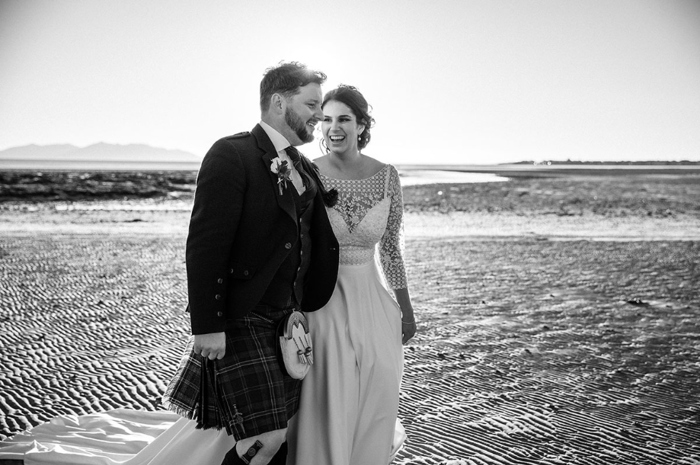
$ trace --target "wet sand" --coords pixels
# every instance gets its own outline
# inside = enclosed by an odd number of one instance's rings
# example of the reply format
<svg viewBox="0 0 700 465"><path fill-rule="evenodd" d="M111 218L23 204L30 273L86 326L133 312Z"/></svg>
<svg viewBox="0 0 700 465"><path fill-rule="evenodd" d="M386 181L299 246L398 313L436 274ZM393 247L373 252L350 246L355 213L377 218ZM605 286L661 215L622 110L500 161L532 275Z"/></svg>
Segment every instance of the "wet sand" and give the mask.
<svg viewBox="0 0 700 465"><path fill-rule="evenodd" d="M395 464L633 464L692 464L700 461L699 354L700 340L700 182L688 178L522 179L501 183L405 187L407 256L409 279L420 331L407 348L400 414L410 439ZM75 199L54 201L17 199L0 203L0 259L3 285L0 289L0 438L8 437L60 414L82 414L124 407L155 410L186 339L184 247L190 200L185 196L103 200Z"/></svg>

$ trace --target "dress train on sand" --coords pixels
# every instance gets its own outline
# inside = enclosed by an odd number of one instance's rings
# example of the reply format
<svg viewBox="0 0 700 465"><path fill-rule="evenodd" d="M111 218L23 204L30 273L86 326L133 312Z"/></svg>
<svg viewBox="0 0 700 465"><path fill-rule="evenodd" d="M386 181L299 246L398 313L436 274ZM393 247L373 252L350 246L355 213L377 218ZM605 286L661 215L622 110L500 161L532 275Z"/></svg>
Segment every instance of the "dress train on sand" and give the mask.
<svg viewBox="0 0 700 465"><path fill-rule="evenodd" d="M206 463L219 464L228 450L235 444L234 440L223 431L195 429L195 422L168 411L151 412L142 410L118 409L107 412L77 416L59 416L24 433L18 434L0 444L0 460L22 460L25 465L53 464L90 465L185 465L195 463Z"/></svg>

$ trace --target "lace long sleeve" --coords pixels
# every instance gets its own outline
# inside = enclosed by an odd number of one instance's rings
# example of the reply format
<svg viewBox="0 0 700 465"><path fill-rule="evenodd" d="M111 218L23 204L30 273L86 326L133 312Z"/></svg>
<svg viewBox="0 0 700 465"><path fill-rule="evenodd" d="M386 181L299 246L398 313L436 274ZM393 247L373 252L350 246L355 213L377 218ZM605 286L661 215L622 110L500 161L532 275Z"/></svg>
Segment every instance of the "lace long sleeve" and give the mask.
<svg viewBox="0 0 700 465"><path fill-rule="evenodd" d="M380 241L379 255L382 266L388 285L392 289L403 289L407 288L407 278L403 256L405 248L404 235L403 212L403 200L402 193L398 171L394 166L390 166L388 176L387 195L391 198L389 215L386 229Z"/></svg>

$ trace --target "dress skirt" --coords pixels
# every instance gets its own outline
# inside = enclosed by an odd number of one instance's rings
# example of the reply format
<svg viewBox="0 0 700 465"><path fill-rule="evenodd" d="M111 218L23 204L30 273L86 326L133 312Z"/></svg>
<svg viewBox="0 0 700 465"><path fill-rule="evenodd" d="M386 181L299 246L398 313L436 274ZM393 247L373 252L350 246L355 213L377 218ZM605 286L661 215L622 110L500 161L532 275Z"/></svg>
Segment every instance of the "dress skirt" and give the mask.
<svg viewBox="0 0 700 465"><path fill-rule="evenodd" d="M307 313L314 346L314 364L302 384L299 410L290 423L288 434L289 455L287 464L306 465L380 465L389 463L396 428L403 361L400 308L383 284L374 261L360 265L340 265L335 291L325 307L315 312Z"/></svg>

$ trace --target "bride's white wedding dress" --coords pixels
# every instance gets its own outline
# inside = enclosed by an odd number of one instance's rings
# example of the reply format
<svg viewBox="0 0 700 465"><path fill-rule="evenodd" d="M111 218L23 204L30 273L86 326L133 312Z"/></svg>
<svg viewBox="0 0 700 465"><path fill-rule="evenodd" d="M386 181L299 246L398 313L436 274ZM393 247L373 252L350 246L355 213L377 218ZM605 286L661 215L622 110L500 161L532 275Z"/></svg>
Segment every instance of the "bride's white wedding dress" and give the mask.
<svg viewBox="0 0 700 465"><path fill-rule="evenodd" d="M51 464L128 465L151 465L220 464L225 454L235 443L232 437L228 436L225 431L195 429L195 422L168 411L151 412L139 410L118 409L107 412L77 416L59 416L24 433L18 434L0 444L0 460L22 460L25 465Z"/></svg>
<svg viewBox="0 0 700 465"><path fill-rule="evenodd" d="M361 180L341 180L320 176L327 189L336 188L339 194L337 205L326 210L340 247L340 263L336 287L330 301L321 310L307 314L314 345L315 363L303 382L299 411L291 421L288 433L289 452L288 465L318 465L387 464L405 436L397 418L403 362L400 308L385 286L376 261L377 252L388 286L393 289L406 288L406 276L402 253L402 200L398 173L393 166L387 165L375 175Z"/></svg>

